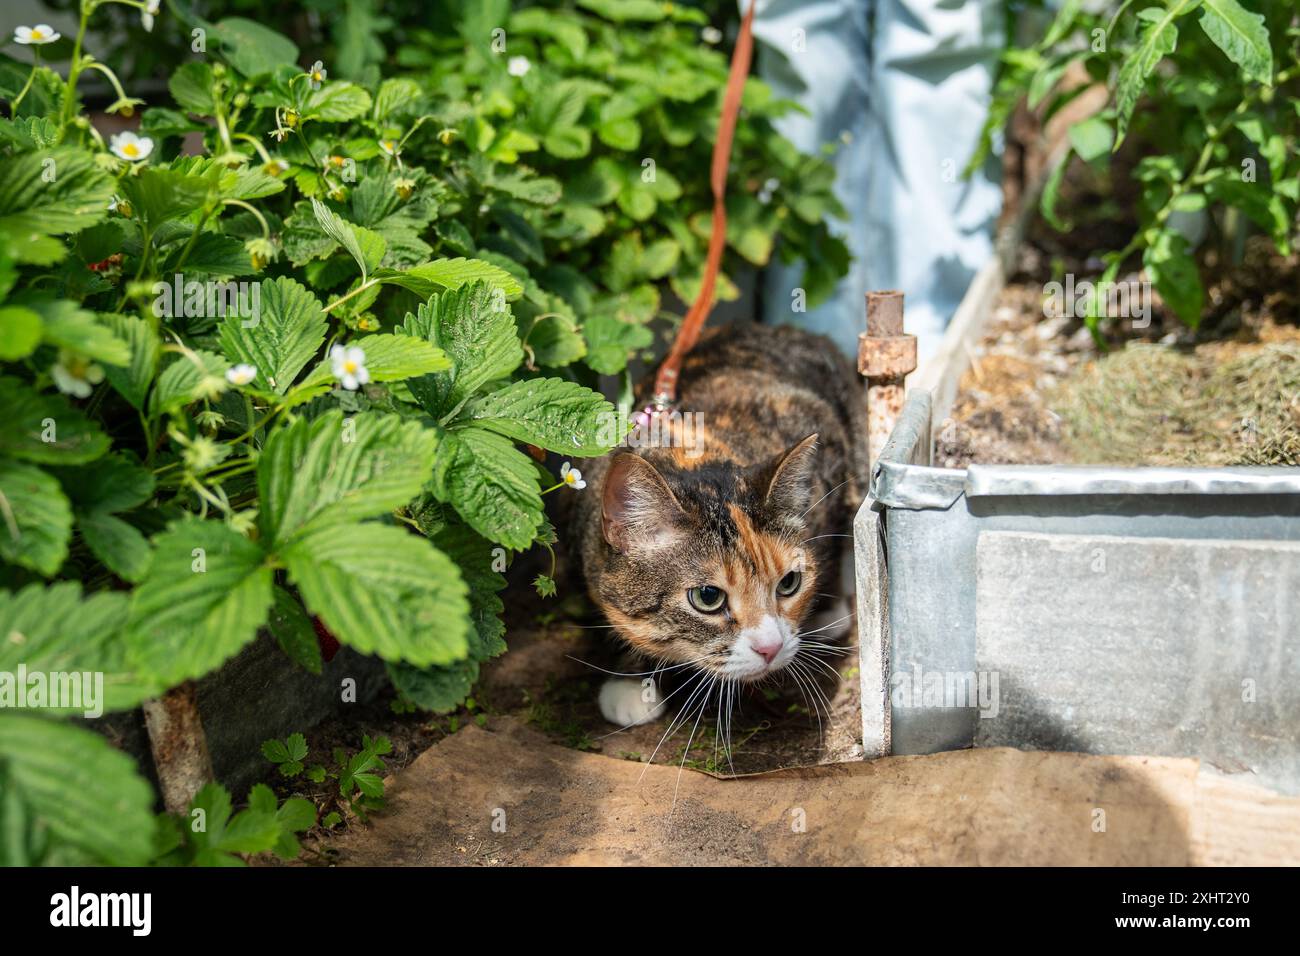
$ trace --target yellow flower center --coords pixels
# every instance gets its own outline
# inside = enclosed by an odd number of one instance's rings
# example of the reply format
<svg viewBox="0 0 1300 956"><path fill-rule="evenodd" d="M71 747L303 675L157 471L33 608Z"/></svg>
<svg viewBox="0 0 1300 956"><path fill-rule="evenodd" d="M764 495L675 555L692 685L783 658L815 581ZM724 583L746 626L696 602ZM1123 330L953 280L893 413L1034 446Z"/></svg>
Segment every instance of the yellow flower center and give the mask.
<svg viewBox="0 0 1300 956"><path fill-rule="evenodd" d="M320 82L324 79L319 71L314 71L311 75L311 79L315 82Z"/></svg>
<svg viewBox="0 0 1300 956"><path fill-rule="evenodd" d="M571 471L564 476L565 482L571 484L575 483L577 479L574 473Z"/></svg>
<svg viewBox="0 0 1300 956"><path fill-rule="evenodd" d="M33 28L30 33L30 38L36 40L43 39L45 35L43 31L38 28Z"/></svg>
<svg viewBox="0 0 1300 956"><path fill-rule="evenodd" d="M139 147L134 143L123 144L122 151L127 157L134 158L139 155Z"/></svg>
<svg viewBox="0 0 1300 956"><path fill-rule="evenodd" d="M347 374L355 374L358 367L355 362L349 360L344 362L344 369Z"/></svg>

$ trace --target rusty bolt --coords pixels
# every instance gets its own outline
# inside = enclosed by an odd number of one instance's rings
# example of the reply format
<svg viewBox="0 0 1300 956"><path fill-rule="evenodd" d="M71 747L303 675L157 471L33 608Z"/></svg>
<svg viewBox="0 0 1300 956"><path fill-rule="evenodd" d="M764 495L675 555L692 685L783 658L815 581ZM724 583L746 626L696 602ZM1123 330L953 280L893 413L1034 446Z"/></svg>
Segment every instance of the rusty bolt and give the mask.
<svg viewBox="0 0 1300 956"><path fill-rule="evenodd" d="M903 310L904 293L893 290L867 293L867 331L859 337L858 369L867 379L868 447L869 459L873 466L893 429L903 405L905 376L917 367L917 348L915 336L904 333Z"/></svg>
<svg viewBox="0 0 1300 956"><path fill-rule="evenodd" d="M859 372L870 379L899 379L916 369L917 363L917 350L915 336L903 332L903 293L898 291L867 292L867 331L859 336L859 351L858 364Z"/></svg>

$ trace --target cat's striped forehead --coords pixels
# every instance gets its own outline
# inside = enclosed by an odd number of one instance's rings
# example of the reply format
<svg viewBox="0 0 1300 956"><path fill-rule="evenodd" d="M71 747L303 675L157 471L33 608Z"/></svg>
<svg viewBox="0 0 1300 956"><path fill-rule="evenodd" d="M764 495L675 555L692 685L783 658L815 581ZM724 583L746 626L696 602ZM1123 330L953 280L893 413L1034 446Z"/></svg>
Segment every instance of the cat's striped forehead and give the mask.
<svg viewBox="0 0 1300 956"><path fill-rule="evenodd" d="M727 509L733 532L728 564L737 568L737 574L742 573L765 579L774 580L781 577L796 563L801 563L797 543L786 536L773 534L763 529L740 507L732 503Z"/></svg>
<svg viewBox="0 0 1300 956"><path fill-rule="evenodd" d="M727 591L731 617L739 628L755 627L766 616L771 615L799 620L813 597L813 588L806 588L791 601L778 600L775 591L777 583L791 571L800 571L812 582L815 567L797 539L765 530L740 507L733 505L728 508L734 534L730 547L722 551L717 562L717 585Z"/></svg>

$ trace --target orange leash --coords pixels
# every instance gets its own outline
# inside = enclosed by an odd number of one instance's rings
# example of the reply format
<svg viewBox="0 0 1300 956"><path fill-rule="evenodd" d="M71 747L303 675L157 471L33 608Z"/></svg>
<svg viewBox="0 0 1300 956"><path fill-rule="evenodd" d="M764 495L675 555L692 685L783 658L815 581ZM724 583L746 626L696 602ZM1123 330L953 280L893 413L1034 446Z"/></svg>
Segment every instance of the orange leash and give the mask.
<svg viewBox="0 0 1300 956"><path fill-rule="evenodd" d="M756 3L752 0L743 18L733 54L711 165L711 184L714 201L712 225L706 264L699 293L684 319L671 349L658 370L654 388L654 409L663 410L675 402L678 376L685 357L696 343L713 305L714 292L726 238L725 190L732 145L745 82L749 72L753 47L752 26Z"/></svg>

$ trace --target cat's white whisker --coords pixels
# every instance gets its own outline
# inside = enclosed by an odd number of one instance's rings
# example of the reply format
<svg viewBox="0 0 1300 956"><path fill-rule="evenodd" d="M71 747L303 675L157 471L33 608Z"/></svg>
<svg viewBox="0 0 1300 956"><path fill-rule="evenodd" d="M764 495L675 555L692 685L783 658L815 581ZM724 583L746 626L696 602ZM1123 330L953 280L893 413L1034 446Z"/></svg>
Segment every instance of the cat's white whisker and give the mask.
<svg viewBox="0 0 1300 956"><path fill-rule="evenodd" d="M844 646L826 644L815 642L801 641L801 649L807 649L810 654L846 654L852 649Z"/></svg>
<svg viewBox="0 0 1300 956"><path fill-rule="evenodd" d="M790 673L801 696L807 709L814 710L813 705L809 698L798 670L791 666Z"/></svg>
<svg viewBox="0 0 1300 956"><path fill-rule="evenodd" d="M804 696L805 702L813 712L817 720L819 731L819 742L824 747L825 733L820 712L817 705L817 700L815 695L816 685L811 676L805 673L797 661L792 660L790 666L792 675L800 686L801 692ZM806 683L809 689L809 693L804 693L803 687Z"/></svg>
<svg viewBox="0 0 1300 956"><path fill-rule="evenodd" d="M823 702L825 707L827 719L830 720L832 707L830 701L826 696L813 672L806 671L812 684L813 689ZM826 670L829 675L833 677L838 681L840 679L840 675L823 662L815 658L805 658L802 664L807 664L811 661L821 665Z"/></svg>
<svg viewBox="0 0 1300 956"><path fill-rule="evenodd" d="M707 655L694 660L676 664L669 667L658 667L653 670L641 672L618 672L606 669L570 655L564 655L569 659L598 671L612 676L627 677L639 677L652 676L695 664L704 660L713 655Z"/></svg>
<svg viewBox="0 0 1300 956"><path fill-rule="evenodd" d="M807 657L803 659L805 663L817 665L827 674L836 678L837 680L842 679L840 674L825 661L818 657Z"/></svg>
<svg viewBox="0 0 1300 956"><path fill-rule="evenodd" d="M812 671L807 671L813 686L814 690L823 703L827 720L831 720L831 713L832 709L831 702L822 688L821 684L816 678ZM838 681L840 675L828 669L829 673ZM808 659L805 659L804 664L807 665Z"/></svg>
<svg viewBox="0 0 1300 956"><path fill-rule="evenodd" d="M805 545L813 541L829 538L849 538L853 535L837 533L829 533L812 537L804 540L799 543L799 547Z"/></svg>
<svg viewBox="0 0 1300 956"><path fill-rule="evenodd" d="M727 689L727 683L724 679L723 683L718 685L718 714L715 715L714 724L714 768L718 767L718 744L723 735L723 694Z"/></svg>
<svg viewBox="0 0 1300 956"><path fill-rule="evenodd" d="M699 711L685 746L679 768L679 773L675 785L673 799L670 809L670 815L674 810L680 786L684 765L689 755L691 745L696 731L707 707L711 694L711 688L717 684L718 677L711 677L709 686L710 690L706 692L699 706Z"/></svg>
<svg viewBox="0 0 1300 956"><path fill-rule="evenodd" d="M829 497L847 484L849 479L845 479L820 498L811 506L807 509L799 516L800 520L804 518L814 509Z"/></svg>
<svg viewBox="0 0 1300 956"><path fill-rule="evenodd" d="M663 744L675 731L679 724L684 724L684 719L689 719L689 714L696 696L707 684L702 682L697 684L678 713L673 719L648 759L638 780L639 784ZM708 676L705 672L701 671L697 676L701 678Z"/></svg>
<svg viewBox="0 0 1300 956"><path fill-rule="evenodd" d="M795 636L801 639L806 636L816 634L837 626L848 620L854 615L851 612L843 616L822 626L811 630L799 632Z"/></svg>
<svg viewBox="0 0 1300 956"><path fill-rule="evenodd" d="M732 776L736 773L732 759L731 729L732 725L732 714L736 699L735 698L736 683L728 678L726 682L726 697L727 703L725 721L725 751Z"/></svg>

